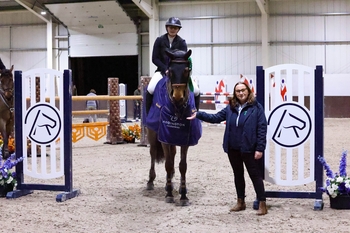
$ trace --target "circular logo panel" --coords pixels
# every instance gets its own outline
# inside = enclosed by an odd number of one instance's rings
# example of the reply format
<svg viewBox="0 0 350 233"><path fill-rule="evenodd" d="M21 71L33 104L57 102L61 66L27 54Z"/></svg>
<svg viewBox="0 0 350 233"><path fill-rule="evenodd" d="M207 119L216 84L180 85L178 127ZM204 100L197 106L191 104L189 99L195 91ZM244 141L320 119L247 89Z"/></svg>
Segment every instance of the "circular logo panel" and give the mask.
<svg viewBox="0 0 350 233"><path fill-rule="evenodd" d="M269 130L272 140L279 145L285 147L296 147L306 141L310 135L312 124L308 111L301 106L297 104L293 103L284 103L275 108L271 113L268 120Z"/></svg>
<svg viewBox="0 0 350 233"><path fill-rule="evenodd" d="M58 135L60 134L61 128L61 119L58 112L56 108L55 108L50 105L43 103L35 105L29 109L26 115L24 124L25 124L27 135L31 140L39 144L48 144L57 139Z"/></svg>

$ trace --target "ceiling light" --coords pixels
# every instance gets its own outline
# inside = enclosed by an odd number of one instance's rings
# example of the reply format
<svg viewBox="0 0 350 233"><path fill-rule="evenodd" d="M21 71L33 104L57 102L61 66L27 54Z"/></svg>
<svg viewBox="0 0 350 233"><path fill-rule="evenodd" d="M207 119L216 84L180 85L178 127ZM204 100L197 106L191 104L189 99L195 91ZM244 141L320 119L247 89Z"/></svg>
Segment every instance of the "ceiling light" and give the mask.
<svg viewBox="0 0 350 233"><path fill-rule="evenodd" d="M41 15L46 15L46 11L41 11L41 13L40 11Z"/></svg>

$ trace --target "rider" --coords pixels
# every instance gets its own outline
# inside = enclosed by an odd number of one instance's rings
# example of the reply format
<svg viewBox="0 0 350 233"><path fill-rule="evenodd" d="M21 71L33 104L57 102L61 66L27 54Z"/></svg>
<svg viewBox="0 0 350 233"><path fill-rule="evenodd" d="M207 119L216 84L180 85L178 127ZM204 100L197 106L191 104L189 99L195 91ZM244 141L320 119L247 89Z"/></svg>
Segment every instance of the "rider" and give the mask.
<svg viewBox="0 0 350 233"><path fill-rule="evenodd" d="M0 70L6 69L6 68L1 59L0 57Z"/></svg>
<svg viewBox="0 0 350 233"><path fill-rule="evenodd" d="M147 88L146 105L146 112L148 112L152 103L154 90L159 80L165 75L167 75L168 70L169 60L164 50L181 50L187 52L187 45L185 40L178 35L179 30L182 28L179 18L175 17L170 17L166 22L165 26L167 33L162 35L157 38L154 44L152 56L152 61L157 67L157 68ZM197 109L199 108L199 101L200 97L199 88L190 78L189 85L190 89L194 92L196 105ZM189 59L190 65L190 71L192 68L192 63Z"/></svg>

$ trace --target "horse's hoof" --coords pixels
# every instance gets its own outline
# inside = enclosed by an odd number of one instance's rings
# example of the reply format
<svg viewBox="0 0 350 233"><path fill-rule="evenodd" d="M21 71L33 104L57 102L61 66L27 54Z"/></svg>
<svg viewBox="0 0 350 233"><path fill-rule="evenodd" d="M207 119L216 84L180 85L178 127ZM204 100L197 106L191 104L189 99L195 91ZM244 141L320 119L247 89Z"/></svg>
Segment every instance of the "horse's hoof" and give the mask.
<svg viewBox="0 0 350 233"><path fill-rule="evenodd" d="M190 199L185 199L181 200L180 198L178 205L179 206L190 206L191 204L189 200Z"/></svg>
<svg viewBox="0 0 350 233"><path fill-rule="evenodd" d="M175 201L174 202L174 197L168 196L165 198L165 202L168 203L174 203Z"/></svg>
<svg viewBox="0 0 350 233"><path fill-rule="evenodd" d="M154 190L154 184L152 183L147 183L147 190Z"/></svg>

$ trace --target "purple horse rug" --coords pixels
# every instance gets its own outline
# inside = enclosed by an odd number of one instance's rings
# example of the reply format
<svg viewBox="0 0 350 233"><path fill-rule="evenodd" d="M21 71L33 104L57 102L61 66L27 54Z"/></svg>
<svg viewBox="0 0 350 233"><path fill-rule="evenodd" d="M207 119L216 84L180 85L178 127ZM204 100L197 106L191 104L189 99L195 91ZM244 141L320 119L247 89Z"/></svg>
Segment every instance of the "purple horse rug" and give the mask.
<svg viewBox="0 0 350 233"><path fill-rule="evenodd" d="M180 106L175 106L172 102L167 91L166 85L168 78L164 76L158 83L155 89L153 97L153 103L146 118L146 126L158 133L158 140L163 143L179 146L193 146L197 144L202 134L202 125L199 119L188 120L185 118L192 115L196 110L194 98L194 94L190 91L189 97L186 103Z"/></svg>

